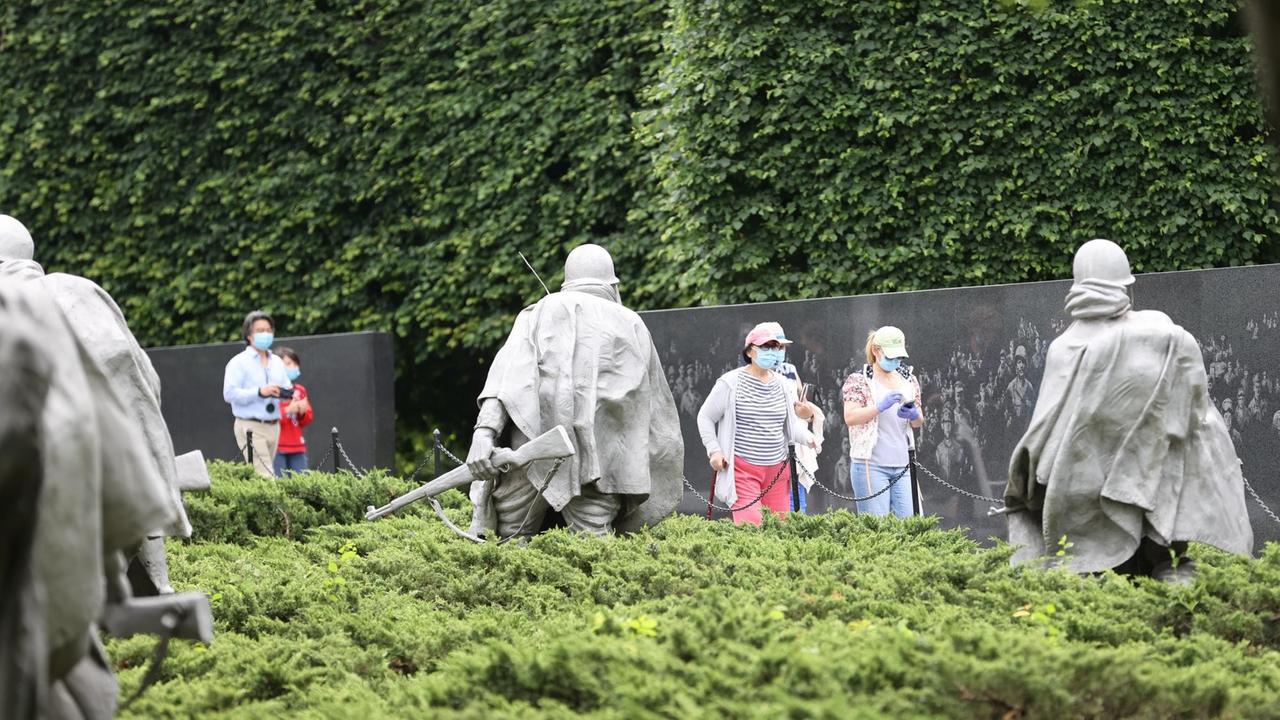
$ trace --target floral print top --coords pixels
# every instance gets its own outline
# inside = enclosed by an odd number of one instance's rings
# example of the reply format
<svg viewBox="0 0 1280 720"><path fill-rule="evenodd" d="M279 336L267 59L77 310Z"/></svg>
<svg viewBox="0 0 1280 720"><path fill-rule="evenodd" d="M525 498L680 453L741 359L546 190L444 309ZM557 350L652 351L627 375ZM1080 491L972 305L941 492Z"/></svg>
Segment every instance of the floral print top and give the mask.
<svg viewBox="0 0 1280 720"><path fill-rule="evenodd" d="M864 365L862 369L849 375L842 387L842 395L845 402L851 402L860 407L874 406L870 385L871 365ZM872 421L860 425L849 427L850 455L852 459L864 460L871 457L878 438L878 423ZM917 398L921 397L920 386L910 367L902 366L898 371L911 385Z"/></svg>

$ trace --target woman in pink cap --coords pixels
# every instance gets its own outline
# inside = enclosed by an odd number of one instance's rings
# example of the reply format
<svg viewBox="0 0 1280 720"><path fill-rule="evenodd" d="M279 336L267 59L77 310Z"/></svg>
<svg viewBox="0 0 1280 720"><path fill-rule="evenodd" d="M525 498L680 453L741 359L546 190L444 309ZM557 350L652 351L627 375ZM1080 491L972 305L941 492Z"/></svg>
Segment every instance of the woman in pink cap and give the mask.
<svg viewBox="0 0 1280 720"><path fill-rule="evenodd" d="M761 506L780 514L789 510L791 478L788 463L788 448L792 442L804 443L820 451L819 443L796 413L806 405L798 400L795 383L789 382L776 371L785 358L785 346L791 345L778 322L757 324L746 337L742 353L746 365L720 376L698 413L698 428L713 470L717 473L714 496L720 502L738 510L732 513L734 523L761 524Z"/></svg>
<svg viewBox="0 0 1280 720"><path fill-rule="evenodd" d="M884 326L869 334L865 350L867 365L849 376L843 386L844 418L849 429L851 481L855 494L865 496L881 491L892 483L892 488L874 498L857 503L857 511L883 516L891 512L900 518L913 514L912 482L909 473L909 432L924 423L919 401L920 387L909 366L902 364L908 356L903 332L894 326Z"/></svg>

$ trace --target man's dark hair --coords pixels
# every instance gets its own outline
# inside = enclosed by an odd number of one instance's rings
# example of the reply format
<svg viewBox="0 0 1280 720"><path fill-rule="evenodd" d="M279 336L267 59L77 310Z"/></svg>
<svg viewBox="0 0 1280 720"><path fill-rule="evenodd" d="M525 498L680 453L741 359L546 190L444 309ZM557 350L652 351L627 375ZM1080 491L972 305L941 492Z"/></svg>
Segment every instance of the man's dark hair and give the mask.
<svg viewBox="0 0 1280 720"><path fill-rule="evenodd" d="M242 325L242 339L247 343L251 342L251 331L253 324L259 320L265 320L270 324L273 334L275 329L275 324L273 318L266 312L259 310L254 310L247 314Z"/></svg>
<svg viewBox="0 0 1280 720"><path fill-rule="evenodd" d="M300 366L300 359L296 351L289 347L282 347L275 351L280 357L292 360L294 364Z"/></svg>

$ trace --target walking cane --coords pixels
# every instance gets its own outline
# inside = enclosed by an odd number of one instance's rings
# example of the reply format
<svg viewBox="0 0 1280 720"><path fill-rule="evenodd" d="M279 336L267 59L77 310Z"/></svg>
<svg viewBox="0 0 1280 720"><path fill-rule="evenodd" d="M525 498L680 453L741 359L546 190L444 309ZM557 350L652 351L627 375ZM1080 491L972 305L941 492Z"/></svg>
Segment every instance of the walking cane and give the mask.
<svg viewBox="0 0 1280 720"><path fill-rule="evenodd" d="M710 484L710 491L706 514L706 519L711 521L712 517L713 504L715 495L715 488L718 471L713 470L712 472Z"/></svg>
<svg viewBox="0 0 1280 720"><path fill-rule="evenodd" d="M789 465L791 485L792 512L800 512L800 500L795 447L794 445L789 445Z"/></svg>

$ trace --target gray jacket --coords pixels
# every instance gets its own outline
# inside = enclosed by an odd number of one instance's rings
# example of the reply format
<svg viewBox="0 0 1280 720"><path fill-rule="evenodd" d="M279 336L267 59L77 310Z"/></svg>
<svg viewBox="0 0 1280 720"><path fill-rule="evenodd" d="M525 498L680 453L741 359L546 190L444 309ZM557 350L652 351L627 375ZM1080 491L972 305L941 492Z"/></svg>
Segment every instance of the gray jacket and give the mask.
<svg viewBox="0 0 1280 720"><path fill-rule="evenodd" d="M742 374L747 371L745 367L729 371L720 377L700 409L697 418L699 433L709 459L715 452L721 452L728 462L726 469L718 472L716 478L715 499L732 507L737 501L733 467L737 392ZM784 424L784 434L787 444L809 444L814 439L806 423L795 414L794 405L797 401L796 384L773 372L775 382L781 382L787 401L788 422Z"/></svg>

